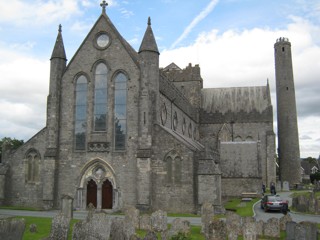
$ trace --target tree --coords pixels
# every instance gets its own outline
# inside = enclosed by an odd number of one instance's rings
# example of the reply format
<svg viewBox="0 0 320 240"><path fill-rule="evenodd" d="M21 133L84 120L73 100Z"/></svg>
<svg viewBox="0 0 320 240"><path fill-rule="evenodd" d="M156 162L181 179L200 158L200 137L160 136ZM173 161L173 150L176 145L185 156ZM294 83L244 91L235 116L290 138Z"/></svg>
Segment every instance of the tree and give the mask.
<svg viewBox="0 0 320 240"><path fill-rule="evenodd" d="M19 147L24 144L24 140L12 139L9 137L5 137L0 140L0 162L2 162L2 158L1 160L2 154L2 148L4 144L9 144L13 150L18 148Z"/></svg>

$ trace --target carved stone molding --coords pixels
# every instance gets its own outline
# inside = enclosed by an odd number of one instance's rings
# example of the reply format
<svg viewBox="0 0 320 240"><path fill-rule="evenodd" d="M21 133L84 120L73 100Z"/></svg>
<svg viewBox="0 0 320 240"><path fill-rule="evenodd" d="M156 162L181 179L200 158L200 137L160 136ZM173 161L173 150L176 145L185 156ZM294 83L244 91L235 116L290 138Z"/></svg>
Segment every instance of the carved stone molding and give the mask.
<svg viewBox="0 0 320 240"><path fill-rule="evenodd" d="M108 142L89 142L88 145L88 151L95 152L109 152L110 150L110 143Z"/></svg>

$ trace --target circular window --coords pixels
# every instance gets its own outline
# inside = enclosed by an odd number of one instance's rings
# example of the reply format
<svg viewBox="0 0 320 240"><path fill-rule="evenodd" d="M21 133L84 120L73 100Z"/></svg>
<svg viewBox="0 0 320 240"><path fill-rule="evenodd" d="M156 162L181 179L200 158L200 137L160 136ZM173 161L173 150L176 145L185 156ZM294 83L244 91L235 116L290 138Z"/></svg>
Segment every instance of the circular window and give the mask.
<svg viewBox="0 0 320 240"><path fill-rule="evenodd" d="M110 39L108 35L109 34L104 33L100 33L97 37L96 39L96 43L98 47L103 48L107 47L110 41Z"/></svg>
<svg viewBox="0 0 320 240"><path fill-rule="evenodd" d="M173 129L176 130L178 123L177 112L174 112L173 121Z"/></svg>
<svg viewBox="0 0 320 240"><path fill-rule="evenodd" d="M167 111L166 106L164 103L161 107L160 118L161 116L161 121L162 125L165 125L167 118Z"/></svg>

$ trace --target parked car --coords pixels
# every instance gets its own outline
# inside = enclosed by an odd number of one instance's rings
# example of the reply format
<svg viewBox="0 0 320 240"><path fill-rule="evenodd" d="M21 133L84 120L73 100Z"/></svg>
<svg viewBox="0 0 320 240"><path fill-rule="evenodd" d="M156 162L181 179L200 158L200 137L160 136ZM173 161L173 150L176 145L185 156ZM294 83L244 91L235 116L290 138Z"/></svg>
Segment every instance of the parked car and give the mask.
<svg viewBox="0 0 320 240"><path fill-rule="evenodd" d="M266 195L262 197L261 202L261 209L264 209L265 212L272 210L277 211L285 211L285 214L288 210L288 201L284 201L279 195Z"/></svg>

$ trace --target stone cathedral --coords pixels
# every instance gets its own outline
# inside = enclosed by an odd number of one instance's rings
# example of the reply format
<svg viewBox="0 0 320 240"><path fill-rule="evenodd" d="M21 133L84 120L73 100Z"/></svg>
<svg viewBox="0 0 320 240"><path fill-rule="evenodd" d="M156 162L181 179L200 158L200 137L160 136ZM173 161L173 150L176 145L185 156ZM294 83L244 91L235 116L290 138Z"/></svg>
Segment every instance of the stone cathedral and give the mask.
<svg viewBox="0 0 320 240"><path fill-rule="evenodd" d="M149 18L139 50L135 50L120 34L107 15L103 2L101 14L68 64L60 25L51 58L49 93L47 99L47 117L46 126L14 152L8 145L3 154L3 162L0 167L0 203L4 205L33 206L49 209L61 207L61 199L67 196L73 198L73 204L75 209L85 209L90 202L98 209L121 210L128 206L134 206L143 210L155 210L160 209L172 212L197 212L205 201L219 207L224 197L239 196L244 192L260 192L262 183L267 185L276 181L275 148L275 136L273 128L273 108L271 102L269 84L263 86L220 88L204 88L199 65L190 64L183 69L173 63L164 68L159 68L159 53Z"/></svg>

